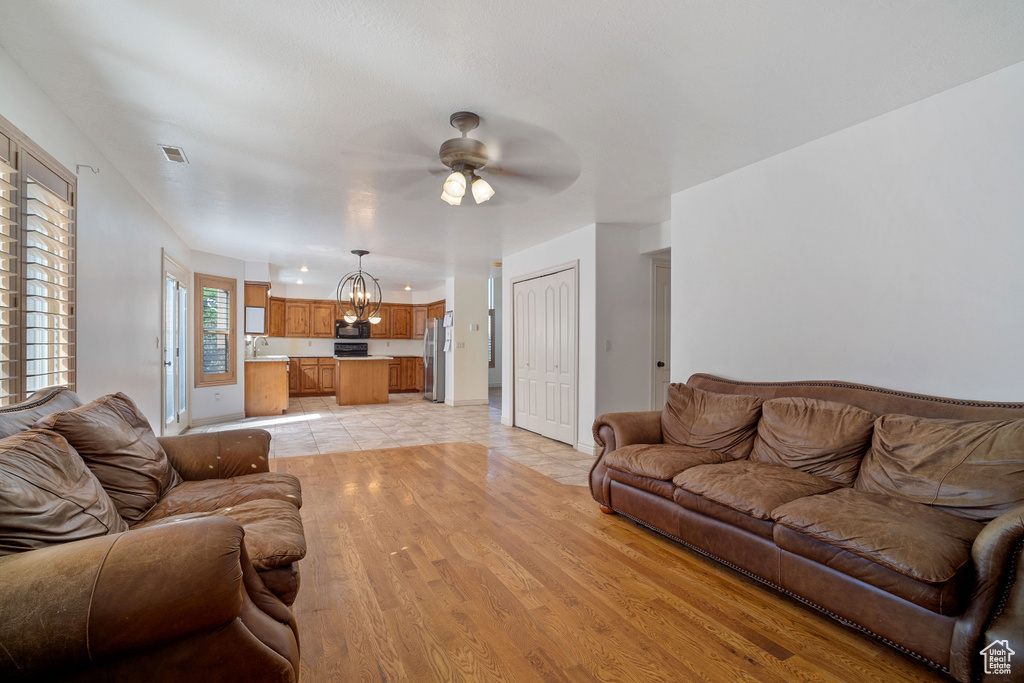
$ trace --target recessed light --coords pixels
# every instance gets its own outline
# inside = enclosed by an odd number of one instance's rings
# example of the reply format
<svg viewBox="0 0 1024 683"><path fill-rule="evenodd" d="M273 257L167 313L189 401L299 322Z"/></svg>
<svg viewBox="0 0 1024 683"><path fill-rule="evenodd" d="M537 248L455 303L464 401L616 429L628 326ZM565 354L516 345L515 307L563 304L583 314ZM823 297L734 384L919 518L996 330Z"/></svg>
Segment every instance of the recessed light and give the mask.
<svg viewBox="0 0 1024 683"><path fill-rule="evenodd" d="M301 272L308 272L308 267L304 266L303 265L300 269Z"/></svg>
<svg viewBox="0 0 1024 683"><path fill-rule="evenodd" d="M406 286L404 289L407 291L411 291L411 286Z"/></svg>
<svg viewBox="0 0 1024 683"><path fill-rule="evenodd" d="M500 267L502 266L502 262L492 262L491 265L493 267Z"/></svg>
<svg viewBox="0 0 1024 683"><path fill-rule="evenodd" d="M303 284L303 281L301 279L298 279L296 284L301 284L299 285Z"/></svg>

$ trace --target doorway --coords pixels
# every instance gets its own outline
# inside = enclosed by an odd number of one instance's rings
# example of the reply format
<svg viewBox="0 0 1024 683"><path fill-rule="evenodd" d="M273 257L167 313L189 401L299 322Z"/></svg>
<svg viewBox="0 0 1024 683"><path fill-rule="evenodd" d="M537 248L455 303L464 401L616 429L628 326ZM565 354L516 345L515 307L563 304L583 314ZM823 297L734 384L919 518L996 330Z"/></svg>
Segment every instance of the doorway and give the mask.
<svg viewBox="0 0 1024 683"><path fill-rule="evenodd" d="M671 342L671 270L669 261L660 259L652 259L652 328L653 352L651 410L661 410L667 401L668 390L671 379L670 364Z"/></svg>
<svg viewBox="0 0 1024 683"><path fill-rule="evenodd" d="M577 308L576 265L571 265L541 274L527 276L513 282L513 379L514 425L571 445L576 442L577 400Z"/></svg>
<svg viewBox="0 0 1024 683"><path fill-rule="evenodd" d="M179 434L189 426L188 377L187 365L188 349L188 285L191 276L188 270L164 254L163 258L162 333L162 434L166 436Z"/></svg>

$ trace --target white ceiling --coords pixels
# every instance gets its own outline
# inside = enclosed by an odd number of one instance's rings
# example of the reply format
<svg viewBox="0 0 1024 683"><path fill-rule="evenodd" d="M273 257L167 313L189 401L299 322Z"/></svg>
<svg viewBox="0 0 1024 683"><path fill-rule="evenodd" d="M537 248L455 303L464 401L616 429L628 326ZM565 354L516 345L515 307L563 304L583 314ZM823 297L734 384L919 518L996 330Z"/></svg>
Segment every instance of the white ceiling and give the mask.
<svg viewBox="0 0 1024 683"><path fill-rule="evenodd" d="M1024 4L1016 0L857 0L668 0L653 2L610 0L457 2L394 0L0 0L0 43L194 249L270 264L282 282L292 282L305 263L304 280L329 291L355 261L349 249L369 248L365 264L388 289L435 287L451 274L485 276L492 260L593 222L647 225L669 219L670 194L1012 64L1024 61ZM512 178L491 177L497 196L488 204L451 207L438 199L443 178L430 174L440 142L457 135L447 119L456 110L477 111L484 121L476 132L508 170L538 174L549 168L557 180L528 187ZM183 146L191 164L177 166L162 159L157 144Z"/></svg>

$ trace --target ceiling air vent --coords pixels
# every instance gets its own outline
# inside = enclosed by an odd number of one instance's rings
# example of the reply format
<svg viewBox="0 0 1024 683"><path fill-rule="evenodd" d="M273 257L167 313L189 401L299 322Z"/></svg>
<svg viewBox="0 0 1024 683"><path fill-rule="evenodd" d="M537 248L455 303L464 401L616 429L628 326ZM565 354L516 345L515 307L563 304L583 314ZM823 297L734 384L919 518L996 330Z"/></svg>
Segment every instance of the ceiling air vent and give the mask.
<svg viewBox="0 0 1024 683"><path fill-rule="evenodd" d="M163 145L159 145L166 159L169 161L177 163L189 163L182 149L178 147Z"/></svg>

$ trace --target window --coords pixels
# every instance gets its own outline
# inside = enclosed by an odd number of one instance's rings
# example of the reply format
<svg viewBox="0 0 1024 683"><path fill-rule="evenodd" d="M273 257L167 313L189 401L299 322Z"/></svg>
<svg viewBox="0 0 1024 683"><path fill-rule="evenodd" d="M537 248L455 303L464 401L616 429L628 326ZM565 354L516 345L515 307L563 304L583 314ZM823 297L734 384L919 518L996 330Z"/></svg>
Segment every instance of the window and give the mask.
<svg viewBox="0 0 1024 683"><path fill-rule="evenodd" d="M0 406L23 400L36 391L55 386L75 387L75 231L76 179L70 172L27 138L4 118L0 117Z"/></svg>
<svg viewBox="0 0 1024 683"><path fill-rule="evenodd" d="M196 304L196 348L199 355L195 363L196 387L233 384L237 383L235 342L236 300L236 281L232 279L196 273L195 278Z"/></svg>

